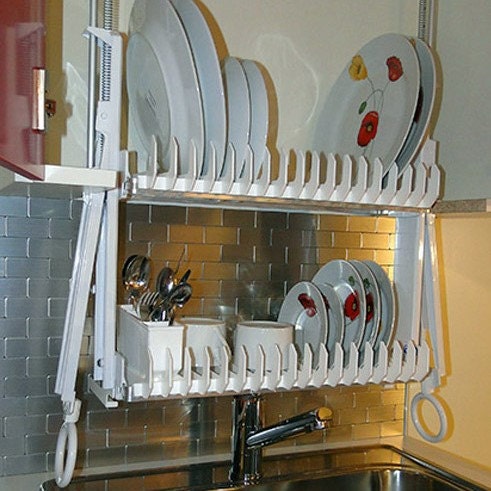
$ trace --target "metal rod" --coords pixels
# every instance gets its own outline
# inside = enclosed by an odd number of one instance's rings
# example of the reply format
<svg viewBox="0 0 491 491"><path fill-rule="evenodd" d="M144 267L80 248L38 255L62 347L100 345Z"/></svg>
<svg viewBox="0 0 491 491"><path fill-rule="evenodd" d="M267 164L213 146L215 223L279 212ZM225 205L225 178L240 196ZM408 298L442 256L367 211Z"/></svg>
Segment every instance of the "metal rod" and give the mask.
<svg viewBox="0 0 491 491"><path fill-rule="evenodd" d="M95 137L95 121L96 101L95 97L96 85L96 78L97 52L96 37L90 33L89 37L88 58L88 100L87 123L87 145L86 166L89 168L93 168L95 164L94 161ZM97 21L97 0L90 0L89 5L89 26L96 27Z"/></svg>

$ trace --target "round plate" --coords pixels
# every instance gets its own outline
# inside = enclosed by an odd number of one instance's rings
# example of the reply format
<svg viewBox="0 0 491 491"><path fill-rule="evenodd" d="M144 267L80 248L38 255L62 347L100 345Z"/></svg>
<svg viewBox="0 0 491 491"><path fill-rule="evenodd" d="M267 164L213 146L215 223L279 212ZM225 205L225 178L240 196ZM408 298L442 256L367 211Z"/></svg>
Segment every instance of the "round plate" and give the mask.
<svg viewBox="0 0 491 491"><path fill-rule="evenodd" d="M336 343L342 344L344 335L344 316L343 307L340 299L333 287L330 285L324 283L316 285L323 295L328 315L328 330L326 346L328 352L330 356L329 361L329 366L331 366L334 361L334 350Z"/></svg>
<svg viewBox="0 0 491 491"><path fill-rule="evenodd" d="M420 89L417 107L409 133L403 146L396 159L399 177L405 169L415 158L426 136L433 111L436 94L437 78L435 60L432 52L425 42L416 38L411 40L417 53L420 69Z"/></svg>
<svg viewBox="0 0 491 491"><path fill-rule="evenodd" d="M315 150L336 153L340 155L348 154L355 157L364 156L369 159L380 158L386 173L402 147L411 126L417 103L420 83L419 63L414 48L406 37L396 34L385 34L374 39L368 43L355 55L342 72L329 94L318 120L312 147Z"/></svg>
<svg viewBox="0 0 491 491"><path fill-rule="evenodd" d="M172 0L171 2L183 24L191 49L197 72L202 98L204 118L205 143L203 165L200 174L206 174L209 166L210 150L209 146L211 141L215 147L217 167L221 168L224 158L226 134L226 120L225 97L221 71L215 45L207 23L196 3L191 0Z"/></svg>
<svg viewBox="0 0 491 491"><path fill-rule="evenodd" d="M359 348L364 335L366 306L365 293L363 285L363 281L356 269L348 261L342 260L334 260L323 266L314 276L312 281L316 284L327 284L333 287L341 301L343 307L345 326L345 330L343 342L343 348L346 358L349 354L351 343L354 343L357 348Z"/></svg>
<svg viewBox="0 0 491 491"><path fill-rule="evenodd" d="M256 62L249 60L242 60L241 63L245 73L249 91L251 114L249 144L253 152L253 178L257 177L264 158L268 131L269 115L269 106L265 81L262 73Z"/></svg>
<svg viewBox="0 0 491 491"><path fill-rule="evenodd" d="M163 171L168 170L170 165L171 138L175 137L179 145L180 159L179 174L187 173L189 166L191 140L195 144L198 163L202 163L204 148L204 129L202 105L199 85L191 51L184 29L176 12L169 2L158 0L136 0L131 13L130 22L130 36L126 58L128 95L133 118L147 157L152 152L152 135L156 136L158 144L158 158Z"/></svg>
<svg viewBox="0 0 491 491"><path fill-rule="evenodd" d="M246 155L246 151L249 139L250 125L250 112L249 91L245 74L241 64L235 57L228 57L224 60L222 69L223 73L227 105L227 145L225 153L225 159L223 168L220 174L223 174L224 170L232 166L235 153L235 178L239 177Z"/></svg>
<svg viewBox="0 0 491 491"><path fill-rule="evenodd" d="M394 335L395 321L395 297L391 281L381 266L372 261L363 261L370 269L373 273L378 284L381 296L381 323L380 330L376 338L374 345L374 351L377 352L382 341L388 348Z"/></svg>
<svg viewBox="0 0 491 491"><path fill-rule="evenodd" d="M303 281L294 285L288 293L283 302L278 317L278 321L293 324L295 329L294 336L294 343L303 357L305 344L309 345L313 353L314 366L317 364L319 356L319 348L321 344L325 344L327 339L328 316L325 303L322 295L319 289L311 282Z"/></svg>
<svg viewBox="0 0 491 491"><path fill-rule="evenodd" d="M365 328L364 335L362 339L361 346L360 360L362 361L364 356L364 349L366 342L373 346L380 329L381 313L381 305L380 292L376 278L368 266L364 262L353 260L351 262L362 278L365 291L366 305Z"/></svg>

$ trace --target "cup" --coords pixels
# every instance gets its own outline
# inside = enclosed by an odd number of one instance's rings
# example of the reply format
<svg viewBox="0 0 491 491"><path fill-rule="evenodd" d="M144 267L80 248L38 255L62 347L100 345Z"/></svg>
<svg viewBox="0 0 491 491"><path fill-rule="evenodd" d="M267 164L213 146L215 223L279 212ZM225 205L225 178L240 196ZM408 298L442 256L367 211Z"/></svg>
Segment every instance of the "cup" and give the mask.
<svg viewBox="0 0 491 491"><path fill-rule="evenodd" d="M288 368L288 346L293 343L293 324L263 320L257 321L239 322L236 327L234 344L235 348L235 353L239 352L240 347L244 347L247 355L247 369L253 371L258 368L260 355L260 346L265 356L265 370L270 371L274 368L275 360L275 352L279 349L281 353L281 368L284 369Z"/></svg>
<svg viewBox="0 0 491 491"><path fill-rule="evenodd" d="M211 358L210 365L215 367L220 365L223 348L227 349L230 359L230 349L226 341L225 336L226 327L225 322L218 319L192 317L185 317L178 320L179 324L183 325L185 330L184 339L184 348L190 348L192 359L192 367L202 367L204 364L206 350L209 350Z"/></svg>

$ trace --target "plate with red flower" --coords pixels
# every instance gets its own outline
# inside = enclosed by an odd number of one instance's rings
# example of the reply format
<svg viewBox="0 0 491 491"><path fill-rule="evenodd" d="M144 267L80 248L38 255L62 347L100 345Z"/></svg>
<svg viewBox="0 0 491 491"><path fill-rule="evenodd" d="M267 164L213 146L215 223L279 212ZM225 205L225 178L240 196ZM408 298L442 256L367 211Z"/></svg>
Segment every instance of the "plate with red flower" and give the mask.
<svg viewBox="0 0 491 491"><path fill-rule="evenodd" d="M346 260L333 260L324 265L314 276L312 280L313 284L327 284L333 287L340 300L343 307L345 330L344 328L343 349L346 362L352 342L359 349L364 335L366 312L366 296L362 278L354 266Z"/></svg>
<svg viewBox="0 0 491 491"><path fill-rule="evenodd" d="M412 124L417 105L420 86L420 69L417 55L414 47L407 37L397 34L385 34L372 40L362 47L348 62L329 93L317 121L312 148L314 150L356 157L365 156L369 162L376 158L381 158L385 174L387 172L402 148Z"/></svg>
<svg viewBox="0 0 491 491"><path fill-rule="evenodd" d="M360 261L350 260L351 264L355 267L362 278L365 291L366 304L365 327L364 333L361 344L360 361L363 361L365 344L368 343L373 347L380 329L381 313L381 300L379 287L375 276L370 268L364 263Z"/></svg>
<svg viewBox="0 0 491 491"><path fill-rule="evenodd" d="M373 261L363 261L370 269L375 277L380 290L381 308L381 318L380 329L374 343L374 350L376 355L378 351L382 341L389 348L394 336L395 324L395 314L396 310L394 290L390 279L385 271L380 265Z"/></svg>
<svg viewBox="0 0 491 491"><path fill-rule="evenodd" d="M306 344L309 345L313 353L313 358L314 366L318 365L319 349L321 345L326 343L327 338L328 320L328 316L325 301L323 296L319 289L312 283L305 280L294 285L287 294L282 304L278 317L278 321L292 324L294 327L294 343L303 359Z"/></svg>
<svg viewBox="0 0 491 491"><path fill-rule="evenodd" d="M399 175L403 173L406 167L414 161L427 135L435 103L438 80L435 58L433 52L429 46L422 40L416 38L411 39L417 54L420 67L420 89L417 107L408 136L400 152L396 158L396 163Z"/></svg>
<svg viewBox="0 0 491 491"><path fill-rule="evenodd" d="M318 283L316 285L323 296L325 305L326 305L328 317L328 329L326 345L327 351L330 356L329 361L329 366L333 365L334 359L333 355L336 343L342 344L344 336L344 331L345 327L343 306L340 299L332 286L324 283Z"/></svg>

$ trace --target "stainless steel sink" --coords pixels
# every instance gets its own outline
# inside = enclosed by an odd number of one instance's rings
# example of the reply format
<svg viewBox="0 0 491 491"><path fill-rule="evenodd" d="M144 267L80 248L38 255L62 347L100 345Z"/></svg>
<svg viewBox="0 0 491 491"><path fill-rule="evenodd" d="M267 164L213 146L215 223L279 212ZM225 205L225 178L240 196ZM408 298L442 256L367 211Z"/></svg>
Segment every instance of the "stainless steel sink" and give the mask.
<svg viewBox="0 0 491 491"><path fill-rule="evenodd" d="M263 491L362 491L420 491L424 490L441 491L449 491L469 489L481 489L470 486L470 483L456 482L431 474L402 468L380 468L378 469L370 469L344 473L339 475L333 475L303 479L272 482L249 486L230 487L226 488L231 491L238 490Z"/></svg>
<svg viewBox="0 0 491 491"><path fill-rule="evenodd" d="M461 478L409 454L388 446L355 448L331 450L322 452L290 454L265 458L263 465L264 477L259 484L245 486L239 485L231 485L227 480L230 462L224 462L140 471L136 472L76 477L66 489L73 491L112 491L177 490L200 491L210 490L233 491L243 490L252 491L325 491L406 491L419 490L443 491L466 490L485 490L485 488ZM45 482L40 490L51 491L59 489L53 480Z"/></svg>

